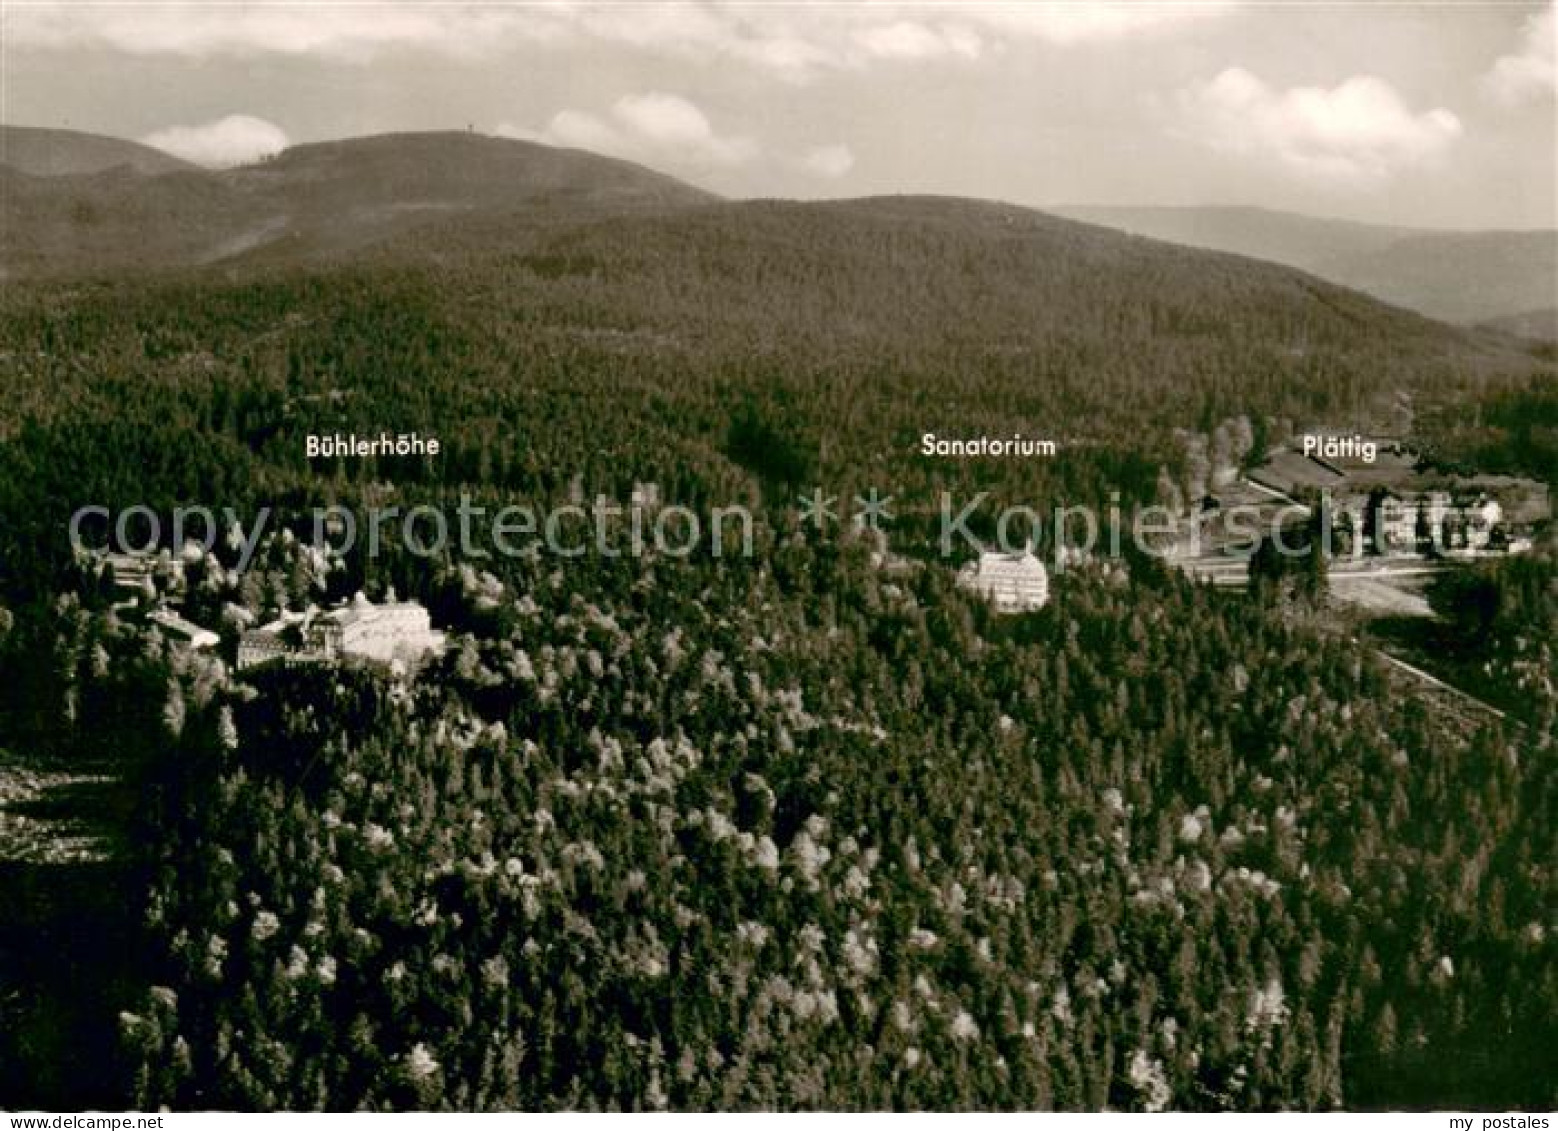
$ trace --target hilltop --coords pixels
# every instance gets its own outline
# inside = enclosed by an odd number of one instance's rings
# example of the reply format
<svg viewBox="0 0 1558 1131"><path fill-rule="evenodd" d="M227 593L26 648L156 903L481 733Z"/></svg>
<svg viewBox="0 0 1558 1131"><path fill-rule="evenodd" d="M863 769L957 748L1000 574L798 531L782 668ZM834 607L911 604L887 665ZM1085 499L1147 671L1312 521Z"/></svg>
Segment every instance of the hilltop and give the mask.
<svg viewBox="0 0 1558 1131"><path fill-rule="evenodd" d="M193 169L188 163L154 148L126 140L72 130L0 125L0 164L24 174L47 177L99 173L118 168L146 175L156 175Z"/></svg>
<svg viewBox="0 0 1558 1131"><path fill-rule="evenodd" d="M537 218L582 217L685 206L713 199L706 193L634 164L579 151L464 133L395 134L293 147L267 161L226 171L203 171L175 163L175 169L150 175L133 167L89 170L45 177L24 168L0 169L5 212L0 218L0 273L24 277L110 274L119 269L156 270L256 258L282 262L325 259L393 239L435 220L460 215L523 225Z"/></svg>

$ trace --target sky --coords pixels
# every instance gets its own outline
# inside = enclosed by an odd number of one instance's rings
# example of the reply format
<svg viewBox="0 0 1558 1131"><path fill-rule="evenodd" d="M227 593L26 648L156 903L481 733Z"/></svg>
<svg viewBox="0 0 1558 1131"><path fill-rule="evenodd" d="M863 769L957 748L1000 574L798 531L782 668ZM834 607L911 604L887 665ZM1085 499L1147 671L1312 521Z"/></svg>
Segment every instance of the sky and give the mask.
<svg viewBox="0 0 1558 1131"><path fill-rule="evenodd" d="M212 167L245 163L292 144L398 130L461 129L584 148L633 159L728 196L834 197L906 192L969 195L1034 206L1244 204L1375 222L1457 228L1557 227L1553 4L1201 0L1197 3L614 3L82 3L0 0L0 119L8 124L64 127L137 139Z"/></svg>

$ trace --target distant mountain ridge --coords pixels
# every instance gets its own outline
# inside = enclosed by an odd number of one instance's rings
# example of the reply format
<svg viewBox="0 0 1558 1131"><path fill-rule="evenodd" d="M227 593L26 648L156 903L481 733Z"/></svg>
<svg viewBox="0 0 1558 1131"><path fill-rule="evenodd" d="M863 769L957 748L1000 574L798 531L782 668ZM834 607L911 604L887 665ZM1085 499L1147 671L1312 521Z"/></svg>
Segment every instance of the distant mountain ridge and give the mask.
<svg viewBox="0 0 1558 1131"><path fill-rule="evenodd" d="M1270 210L1251 206L1143 207L1067 205L1050 209L1054 214L1182 244L1251 256L1313 271L1319 265L1338 256L1382 249L1419 231L1408 227L1379 225Z"/></svg>
<svg viewBox="0 0 1558 1131"><path fill-rule="evenodd" d="M549 234L593 221L685 211L717 203L721 198L648 168L592 153L464 132L399 133L300 145L257 164L219 171L199 169L136 143L65 131L5 127L0 140L13 161L0 163L0 279L105 275L222 265L316 263L369 254L431 259L525 249ZM1549 232L1456 233L1364 224L1248 208L1077 208L1052 210L1056 223L1101 225L1162 241L1284 264L1438 319L1546 337L1544 311L1558 310L1558 236Z"/></svg>
<svg viewBox="0 0 1558 1131"><path fill-rule="evenodd" d="M131 141L72 130L0 125L0 164L24 174L44 177L98 173L118 167L127 167L137 173L150 175L193 170L194 166L152 147Z"/></svg>
<svg viewBox="0 0 1558 1131"><path fill-rule="evenodd" d="M1056 214L1161 240L1270 260L1304 270L1391 303L1443 320L1461 323L1496 323L1502 319L1558 307L1558 231L1445 231L1370 224L1248 207L1146 207L1066 206L1053 209Z"/></svg>
<svg viewBox="0 0 1558 1131"><path fill-rule="evenodd" d="M1501 332L1550 343L1558 343L1558 307L1527 311L1487 320L1483 325Z"/></svg>
<svg viewBox="0 0 1558 1131"><path fill-rule="evenodd" d="M36 161L0 169L0 277L35 277L185 267L243 259L322 260L392 241L430 223L461 215L523 223L540 216L592 217L688 206L716 200L711 194L632 163L581 151L471 134L450 132L393 134L294 147L267 161L224 171L207 171L180 164L150 173L124 161L89 171L87 160L70 162L77 171L40 175Z"/></svg>

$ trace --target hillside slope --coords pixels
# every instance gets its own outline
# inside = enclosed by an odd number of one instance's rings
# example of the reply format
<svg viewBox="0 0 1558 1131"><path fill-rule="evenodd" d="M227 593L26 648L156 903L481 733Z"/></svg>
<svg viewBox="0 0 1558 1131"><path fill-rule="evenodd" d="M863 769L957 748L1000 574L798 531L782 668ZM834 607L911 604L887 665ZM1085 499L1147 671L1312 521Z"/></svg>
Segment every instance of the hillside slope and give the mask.
<svg viewBox="0 0 1558 1131"><path fill-rule="evenodd" d="M1150 491L1158 467L1183 451L1175 429L1209 431L1231 416L1364 427L1412 393L1424 405L1532 372L1539 362L1509 338L1446 326L1274 264L1148 241L1010 206L946 198L878 198L824 203L753 201L586 219L567 211L544 223L483 213L447 213L325 267L298 272L286 258L237 260L148 284L141 275L71 289L69 321L52 314L58 287L15 288L7 335L53 343L46 360L15 355L0 365L9 399L0 427L164 412L159 390L188 385L200 399L225 388L221 420L239 404L258 457L291 467L324 402L350 405L331 427L420 429L443 435L449 454L437 471L452 483L511 475L514 488L557 489L559 480L529 478L537 467L576 465L588 484L707 481L743 491L756 478L780 486L810 471L854 481L869 473L928 500L940 486L991 488L1026 504L1049 497L1104 498L1112 484ZM922 434L1007 436L1015 431L1057 439L1066 457L1052 461L928 461L918 455ZM757 445L731 445L737 430L764 439ZM754 457L751 446L790 454Z"/></svg>
<svg viewBox="0 0 1558 1131"><path fill-rule="evenodd" d="M1558 304L1558 233L1550 230L1455 232L1374 225L1245 207L1153 208L1067 206L1056 210L1057 214L1163 240L1266 259L1302 269L1432 317L1455 322L1484 322Z"/></svg>
<svg viewBox="0 0 1558 1131"><path fill-rule="evenodd" d="M1353 252L1323 261L1315 270L1322 275L1394 303L1457 322L1487 321L1558 305L1558 233L1548 232L1415 233L1379 250Z"/></svg>
<svg viewBox="0 0 1558 1131"><path fill-rule="evenodd" d="M0 125L0 164L25 174L47 177L99 173L110 169L124 167L141 174L152 175L194 169L188 163L154 148L126 140L72 130Z"/></svg>
<svg viewBox="0 0 1558 1131"><path fill-rule="evenodd" d="M1520 337L1551 343L1558 343L1558 307L1526 311L1489 320L1485 323L1489 328Z"/></svg>
<svg viewBox="0 0 1558 1131"><path fill-rule="evenodd" d="M1313 271L1322 263L1340 256L1380 250L1415 232L1411 228L1373 225L1245 206L1171 207L1146 207L1065 205L1052 210L1055 214L1180 244L1250 256Z"/></svg>

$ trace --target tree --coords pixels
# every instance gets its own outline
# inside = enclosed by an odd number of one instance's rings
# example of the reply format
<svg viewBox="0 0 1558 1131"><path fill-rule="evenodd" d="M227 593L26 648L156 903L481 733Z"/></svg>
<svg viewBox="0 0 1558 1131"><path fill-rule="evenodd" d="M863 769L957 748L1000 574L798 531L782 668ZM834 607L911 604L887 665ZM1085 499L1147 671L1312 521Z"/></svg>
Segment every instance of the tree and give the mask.
<svg viewBox="0 0 1558 1131"><path fill-rule="evenodd" d="M1478 650L1485 648L1489 643L1504 604L1504 591L1499 579L1485 568L1453 568L1435 576L1427 588L1427 597L1433 610L1451 625L1462 644Z"/></svg>

